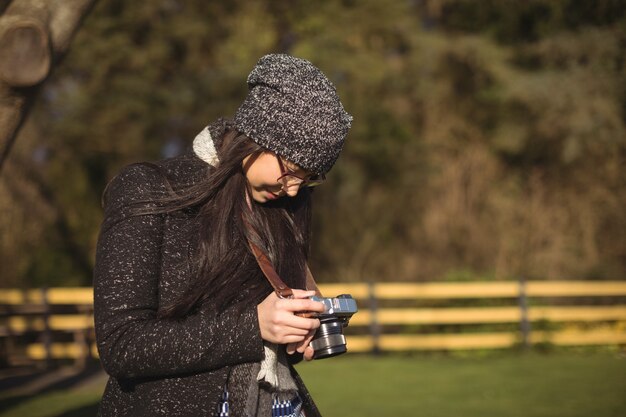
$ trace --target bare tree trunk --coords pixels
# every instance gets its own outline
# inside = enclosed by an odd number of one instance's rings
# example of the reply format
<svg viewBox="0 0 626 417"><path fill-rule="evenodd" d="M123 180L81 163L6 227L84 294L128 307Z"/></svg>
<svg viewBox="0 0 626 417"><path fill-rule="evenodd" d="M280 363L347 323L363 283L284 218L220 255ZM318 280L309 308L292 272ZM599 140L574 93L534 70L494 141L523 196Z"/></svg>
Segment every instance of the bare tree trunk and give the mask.
<svg viewBox="0 0 626 417"><path fill-rule="evenodd" d="M65 54L76 31L97 0L13 0L6 6L2 4L0 20L0 172L9 153L18 131L26 117L44 81L48 76L51 70Z"/></svg>

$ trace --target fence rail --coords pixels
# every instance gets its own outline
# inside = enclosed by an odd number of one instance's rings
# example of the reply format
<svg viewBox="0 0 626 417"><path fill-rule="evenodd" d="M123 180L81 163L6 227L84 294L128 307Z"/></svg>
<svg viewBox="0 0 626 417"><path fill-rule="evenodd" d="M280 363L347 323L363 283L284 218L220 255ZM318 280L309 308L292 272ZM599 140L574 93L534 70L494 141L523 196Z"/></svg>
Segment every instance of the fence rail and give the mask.
<svg viewBox="0 0 626 417"><path fill-rule="evenodd" d="M351 321L347 329L349 350L355 352L417 350L491 349L542 343L561 345L626 345L626 281L534 281L524 282L506 281L502 282L340 284L320 285L322 292L328 296L349 292L359 301L361 308ZM26 290L0 289L0 359L8 366L21 362L73 358L80 363L97 356L93 331L92 288L52 288ZM477 301L469 306L458 306L460 299ZM504 306L475 306L496 300ZM394 306L399 302L418 304L407 308ZM436 307L419 305L435 302Z"/></svg>

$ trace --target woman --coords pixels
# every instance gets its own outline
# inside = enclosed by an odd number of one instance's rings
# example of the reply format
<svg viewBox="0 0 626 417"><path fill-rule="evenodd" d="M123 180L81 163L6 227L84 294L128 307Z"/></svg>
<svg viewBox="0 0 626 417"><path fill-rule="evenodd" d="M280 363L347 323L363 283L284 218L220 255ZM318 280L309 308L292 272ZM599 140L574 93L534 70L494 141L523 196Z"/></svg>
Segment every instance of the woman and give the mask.
<svg viewBox="0 0 626 417"><path fill-rule="evenodd" d="M302 311L323 312L322 304L309 299L315 288L306 288L310 217L310 187L320 184L340 153L352 119L343 108L332 83L310 62L285 55L268 55L261 58L248 77L249 93L231 121L220 120L204 129L193 142L193 152L157 163L135 164L125 168L105 190L105 215L98 243L94 281L96 334L101 363L110 376L100 407L100 416L319 416L319 412L292 365L303 357L310 360L313 354L309 343L320 321L295 315ZM295 291L292 299L279 298L266 279L250 249L251 242L261 248L285 283Z"/></svg>

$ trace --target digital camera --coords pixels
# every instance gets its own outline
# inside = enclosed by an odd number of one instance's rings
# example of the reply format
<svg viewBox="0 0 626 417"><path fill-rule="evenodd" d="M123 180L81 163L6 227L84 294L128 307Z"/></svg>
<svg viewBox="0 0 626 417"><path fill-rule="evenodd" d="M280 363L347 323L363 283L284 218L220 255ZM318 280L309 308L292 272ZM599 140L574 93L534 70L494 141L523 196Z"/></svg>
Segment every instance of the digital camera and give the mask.
<svg viewBox="0 0 626 417"><path fill-rule="evenodd" d="M316 296L310 297L314 301L322 302L325 306L325 311L322 313L317 313L312 316L320 319L320 326L316 332L310 344L314 351L313 359L323 359L335 356L347 352L346 340L343 334L343 327L346 327L352 315L358 311L356 301L348 294L343 294L333 298L324 298Z"/></svg>

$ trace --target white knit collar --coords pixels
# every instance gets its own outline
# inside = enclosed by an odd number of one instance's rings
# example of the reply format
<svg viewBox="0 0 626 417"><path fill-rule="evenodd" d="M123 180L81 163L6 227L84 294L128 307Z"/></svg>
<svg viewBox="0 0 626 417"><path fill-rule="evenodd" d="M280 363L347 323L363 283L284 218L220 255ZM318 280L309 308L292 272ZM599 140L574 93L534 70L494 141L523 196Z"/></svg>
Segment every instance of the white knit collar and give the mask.
<svg viewBox="0 0 626 417"><path fill-rule="evenodd" d="M193 142L193 149L195 153L198 157L212 166L218 166L219 160L215 146L208 127L205 127L195 138Z"/></svg>

